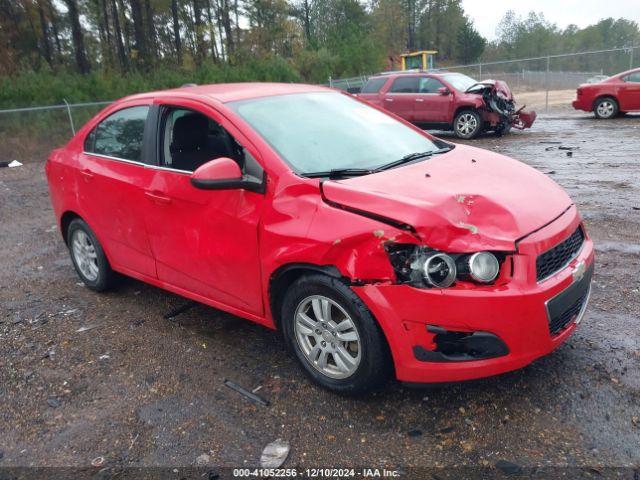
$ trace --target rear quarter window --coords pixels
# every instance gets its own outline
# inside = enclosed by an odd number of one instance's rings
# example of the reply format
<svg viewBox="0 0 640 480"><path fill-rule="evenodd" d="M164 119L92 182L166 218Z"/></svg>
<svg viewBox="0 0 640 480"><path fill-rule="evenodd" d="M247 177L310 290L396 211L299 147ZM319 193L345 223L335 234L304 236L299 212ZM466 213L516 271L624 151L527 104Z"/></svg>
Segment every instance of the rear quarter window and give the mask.
<svg viewBox="0 0 640 480"><path fill-rule="evenodd" d="M640 72L634 72L625 77L624 80L625 82L636 83L640 83Z"/></svg>
<svg viewBox="0 0 640 480"><path fill-rule="evenodd" d="M360 93L378 93L383 86L387 80L386 78L372 78L374 79L369 79L362 89Z"/></svg>

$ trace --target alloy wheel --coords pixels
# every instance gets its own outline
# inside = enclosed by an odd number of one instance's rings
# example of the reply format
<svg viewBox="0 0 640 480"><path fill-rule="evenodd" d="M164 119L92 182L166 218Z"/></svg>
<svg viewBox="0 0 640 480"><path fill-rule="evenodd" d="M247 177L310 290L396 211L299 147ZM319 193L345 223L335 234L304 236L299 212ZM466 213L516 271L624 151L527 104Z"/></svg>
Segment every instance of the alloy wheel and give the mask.
<svg viewBox="0 0 640 480"><path fill-rule="evenodd" d="M98 278L99 272L98 259L95 247L91 239L87 233L79 229L73 232L72 239L72 251L75 262L84 277L91 282L95 282Z"/></svg>
<svg viewBox="0 0 640 480"><path fill-rule="evenodd" d="M612 102L608 100L607 100L600 102L597 107L597 113L602 117L607 118L613 115L614 109L615 108Z"/></svg>
<svg viewBox="0 0 640 480"><path fill-rule="evenodd" d="M472 113L466 113L459 116L456 125L456 130L460 133L465 136L472 134L477 129L478 125L477 119Z"/></svg>
<svg viewBox="0 0 640 480"><path fill-rule="evenodd" d="M358 331L350 315L340 305L330 298L320 295L313 295L302 300L296 309L294 327L296 340L307 361L317 370L328 377L336 379L344 379L354 374L360 362L362 345Z"/></svg>

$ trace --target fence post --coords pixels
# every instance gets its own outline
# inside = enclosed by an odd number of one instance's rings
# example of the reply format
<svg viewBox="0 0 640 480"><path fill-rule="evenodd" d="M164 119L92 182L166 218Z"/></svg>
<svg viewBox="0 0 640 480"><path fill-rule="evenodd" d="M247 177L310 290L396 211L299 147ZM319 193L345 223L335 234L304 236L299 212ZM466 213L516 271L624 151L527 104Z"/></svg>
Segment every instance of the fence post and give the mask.
<svg viewBox="0 0 640 480"><path fill-rule="evenodd" d="M332 85L332 76L329 76L329 86L331 89Z"/></svg>
<svg viewBox="0 0 640 480"><path fill-rule="evenodd" d="M545 108L545 112L548 113L549 107L549 84L550 62L550 58L551 57L547 56L546 61L545 85L546 87Z"/></svg>
<svg viewBox="0 0 640 480"><path fill-rule="evenodd" d="M482 63L479 63L479 78L480 76L479 80L482 81Z"/></svg>
<svg viewBox="0 0 640 480"><path fill-rule="evenodd" d="M67 108L68 115L70 123L71 130L73 135L75 136L75 129L73 120L70 106L66 99L63 99L64 102Z"/></svg>
<svg viewBox="0 0 640 480"><path fill-rule="evenodd" d="M634 51L634 49L633 44L630 49L630 62L629 69L633 69Z"/></svg>

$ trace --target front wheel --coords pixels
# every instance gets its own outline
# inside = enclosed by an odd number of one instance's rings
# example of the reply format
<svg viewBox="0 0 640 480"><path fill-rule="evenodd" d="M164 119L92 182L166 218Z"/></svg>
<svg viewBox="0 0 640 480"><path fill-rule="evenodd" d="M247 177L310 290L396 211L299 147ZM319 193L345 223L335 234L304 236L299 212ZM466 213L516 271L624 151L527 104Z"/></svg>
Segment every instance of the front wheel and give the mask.
<svg viewBox="0 0 640 480"><path fill-rule="evenodd" d="M502 136L507 134L511 131L512 127L512 123L507 123L505 122L500 125L496 128L494 132L496 136Z"/></svg>
<svg viewBox="0 0 640 480"><path fill-rule="evenodd" d="M386 343L378 324L360 298L341 280L323 275L309 275L301 278L290 287L285 296L282 307L282 325L285 341L307 374L320 385L335 392L346 394L360 394L380 386L388 379L391 364Z"/></svg>
<svg viewBox="0 0 640 480"><path fill-rule="evenodd" d="M614 98L610 97L604 97L597 100L594 104L594 111L596 118L601 119L609 119L615 117L619 111L619 107L617 102Z"/></svg>
<svg viewBox="0 0 640 480"><path fill-rule="evenodd" d="M463 110L457 114L454 120L454 133L458 138L467 139L471 139L477 137L481 132L483 124L480 114L474 110Z"/></svg>

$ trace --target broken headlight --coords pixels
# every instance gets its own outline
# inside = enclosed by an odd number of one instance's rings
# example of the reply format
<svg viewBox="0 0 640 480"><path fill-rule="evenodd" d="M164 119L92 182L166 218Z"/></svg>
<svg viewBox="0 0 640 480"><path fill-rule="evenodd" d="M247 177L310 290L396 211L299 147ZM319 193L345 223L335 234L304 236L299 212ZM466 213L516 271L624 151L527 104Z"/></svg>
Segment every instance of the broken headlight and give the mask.
<svg viewBox="0 0 640 480"><path fill-rule="evenodd" d="M492 282L499 276L500 264L504 257L490 252L480 252L469 254L451 254L416 245L406 244L387 244L386 250L399 282L425 287L446 288L454 284L458 280L463 280L486 284Z"/></svg>

